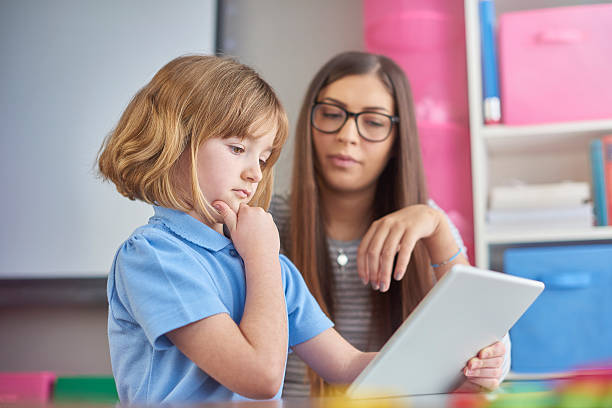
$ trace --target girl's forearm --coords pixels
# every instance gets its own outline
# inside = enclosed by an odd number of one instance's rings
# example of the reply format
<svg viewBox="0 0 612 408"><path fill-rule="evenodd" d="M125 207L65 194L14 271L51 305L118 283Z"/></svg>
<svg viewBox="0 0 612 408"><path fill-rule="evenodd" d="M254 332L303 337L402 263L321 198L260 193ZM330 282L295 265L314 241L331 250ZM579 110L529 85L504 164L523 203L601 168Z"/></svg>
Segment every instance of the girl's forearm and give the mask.
<svg viewBox="0 0 612 408"><path fill-rule="evenodd" d="M274 259L266 258L261 259L245 260L246 294L244 313L239 327L246 339L253 348L254 354L254 362L257 366L257 372L265 373L264 377L270 377L270 380L278 379L279 388L282 381L288 347L288 335L287 314L279 259L277 255Z"/></svg>
<svg viewBox="0 0 612 408"><path fill-rule="evenodd" d="M346 371L346 376L342 382L346 384L352 383L355 379L376 356L379 353L373 352L359 352L351 361Z"/></svg>

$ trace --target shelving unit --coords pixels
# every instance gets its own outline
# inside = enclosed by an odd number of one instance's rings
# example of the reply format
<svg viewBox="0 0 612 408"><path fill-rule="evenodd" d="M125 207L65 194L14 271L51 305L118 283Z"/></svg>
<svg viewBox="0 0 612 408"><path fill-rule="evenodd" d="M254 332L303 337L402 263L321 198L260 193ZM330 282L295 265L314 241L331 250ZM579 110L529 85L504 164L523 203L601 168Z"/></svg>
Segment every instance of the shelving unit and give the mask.
<svg viewBox="0 0 612 408"><path fill-rule="evenodd" d="M490 260L491 246L541 244L612 241L612 227L596 227L585 229L561 229L552 225L548 228L493 230L487 227L486 220L488 195L491 187L516 179L529 183L557 182L567 180L591 182L588 144L593 138L612 133L612 119L522 126L495 125L491 126L484 125L482 111L482 89L478 0L465 0L465 18L468 85L474 214L475 263L480 267L492 267ZM583 4L587 2L578 0L535 0L531 1L513 0L496 0L495 6L498 14L509 11ZM602 3L602 1L588 1L588 3Z"/></svg>

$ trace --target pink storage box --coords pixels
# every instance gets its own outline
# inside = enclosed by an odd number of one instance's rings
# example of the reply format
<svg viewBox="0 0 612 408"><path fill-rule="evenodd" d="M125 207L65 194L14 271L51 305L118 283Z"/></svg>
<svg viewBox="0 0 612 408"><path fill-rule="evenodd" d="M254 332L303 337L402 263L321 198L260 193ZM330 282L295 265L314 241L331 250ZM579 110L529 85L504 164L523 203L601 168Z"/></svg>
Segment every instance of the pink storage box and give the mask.
<svg viewBox="0 0 612 408"><path fill-rule="evenodd" d="M463 1L433 0L365 0L363 4L364 8L364 39L366 50L388 56L402 67L410 81L417 112L417 121L454 122L465 122L467 127L468 119L465 51Z"/></svg>
<svg viewBox="0 0 612 408"><path fill-rule="evenodd" d="M499 16L500 91L503 123L514 125L612 118L612 4L597 4L506 13Z"/></svg>
<svg viewBox="0 0 612 408"><path fill-rule="evenodd" d="M0 403L29 402L41 402L45 403L50 401L53 385L56 377L54 373L48 372L22 373L16 373L0 372Z"/></svg>
<svg viewBox="0 0 612 408"><path fill-rule="evenodd" d="M465 33L463 1L433 0L364 0L364 38L366 49L371 52L383 54L393 59L405 72L411 84L415 105L415 110L429 195L444 209L459 230L468 250L469 257L473 260L473 214L471 189L470 146L466 74Z"/></svg>

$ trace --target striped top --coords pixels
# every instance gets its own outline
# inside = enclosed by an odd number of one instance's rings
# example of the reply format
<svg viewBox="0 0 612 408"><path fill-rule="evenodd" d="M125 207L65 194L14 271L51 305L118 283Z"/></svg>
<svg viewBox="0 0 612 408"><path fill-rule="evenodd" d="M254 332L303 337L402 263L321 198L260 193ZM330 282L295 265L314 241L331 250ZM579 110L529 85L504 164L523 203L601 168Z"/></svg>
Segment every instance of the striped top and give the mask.
<svg viewBox="0 0 612 408"><path fill-rule="evenodd" d="M369 335L372 317L371 288L362 283L357 272L357 251L361 240L345 241L339 241L328 238L327 243L333 269L334 292L332 294L334 305L335 317L334 321L336 330L350 343L361 351L378 351L383 344L369 344ZM291 353L288 357L286 374L283 392L283 397L308 397L310 392L305 363L295 354ZM289 220L290 210L287 196L274 195L269 209L278 228L281 239L281 251L285 253L284 244L288 244L289 230ZM465 247L457 229L448 218L452 232L459 247L466 253ZM428 204L433 208L440 209L431 199Z"/></svg>

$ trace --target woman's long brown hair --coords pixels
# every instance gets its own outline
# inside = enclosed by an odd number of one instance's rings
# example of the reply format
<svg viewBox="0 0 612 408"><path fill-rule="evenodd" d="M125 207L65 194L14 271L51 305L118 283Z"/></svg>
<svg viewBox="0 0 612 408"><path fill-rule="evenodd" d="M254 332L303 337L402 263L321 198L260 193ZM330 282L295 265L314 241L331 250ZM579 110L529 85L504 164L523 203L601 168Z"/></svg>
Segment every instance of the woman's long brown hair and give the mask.
<svg viewBox="0 0 612 408"><path fill-rule="evenodd" d="M335 56L322 67L312 80L303 101L297 124L290 201L289 256L302 273L309 288L326 314L333 320L334 316L332 296L333 291L332 266L328 251L319 185L321 179L313 147L310 117L312 107L321 90L328 85L346 76L372 74L377 76L393 96L396 112L400 119L393 148L394 152L378 180L373 210L376 219L412 204L426 204L428 200L410 85L402 69L388 57L361 52L346 52ZM421 243L416 244L404 278L400 281L392 281L389 291L385 293L372 291L372 301L374 317L370 333L370 344L381 344L389 338L433 285L433 276L427 251ZM310 370L311 394L316 395L324 392L324 382Z"/></svg>

